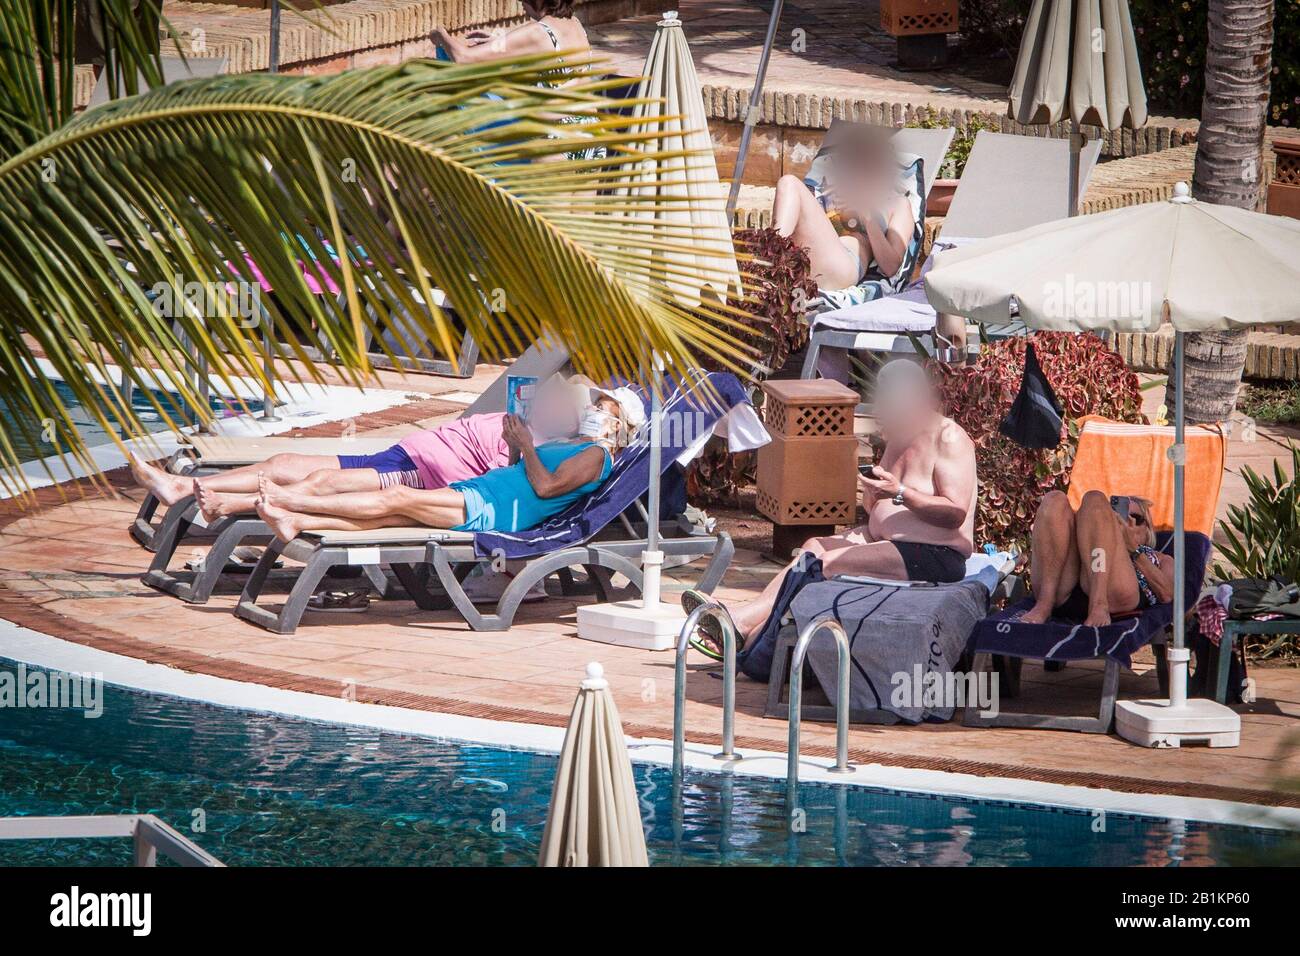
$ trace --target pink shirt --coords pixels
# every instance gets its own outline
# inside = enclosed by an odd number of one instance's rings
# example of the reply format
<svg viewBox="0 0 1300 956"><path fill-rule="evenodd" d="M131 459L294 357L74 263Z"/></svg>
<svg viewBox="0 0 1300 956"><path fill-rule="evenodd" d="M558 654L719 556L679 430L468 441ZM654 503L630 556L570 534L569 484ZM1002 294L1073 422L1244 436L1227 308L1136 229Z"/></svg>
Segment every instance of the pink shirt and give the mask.
<svg viewBox="0 0 1300 956"><path fill-rule="evenodd" d="M467 480L509 463L509 449L502 436L505 413L494 413L467 416L431 429L422 430L404 437L399 443L415 464L425 488L433 489L446 487L455 482Z"/></svg>

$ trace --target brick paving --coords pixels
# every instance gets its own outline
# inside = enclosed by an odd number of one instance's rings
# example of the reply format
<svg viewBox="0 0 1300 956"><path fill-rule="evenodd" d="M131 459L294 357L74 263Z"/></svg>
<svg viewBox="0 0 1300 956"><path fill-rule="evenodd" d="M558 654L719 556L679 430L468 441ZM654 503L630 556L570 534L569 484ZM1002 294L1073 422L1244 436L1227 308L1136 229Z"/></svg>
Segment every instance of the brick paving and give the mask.
<svg viewBox="0 0 1300 956"><path fill-rule="evenodd" d="M419 709L558 726L565 723L584 665L592 659L603 662L629 734L665 738L671 735L673 655L587 643L576 638L575 600L556 598L524 606L509 633L475 633L448 614L421 613L405 600L378 601L363 615L308 614L295 636L279 637L233 617L237 581L204 606L188 606L138 583L149 557L125 532L139 497L120 470L107 476L119 498L86 483L39 491L40 510L23 512L14 502L0 502L0 617L73 641L200 673L329 695L355 693L357 699ZM1290 668L1256 668L1260 702L1243 708L1243 746L1232 750L1144 751L1113 737L1000 729L967 729L951 723L908 727L855 726L851 735L853 760L1127 790L1300 805L1300 795L1274 792L1280 747L1300 716L1300 673ZM1092 704L1100 676L1096 667L1075 665L1052 675L1028 665L1022 706L1084 713ZM687 729L692 741L715 742L720 726L721 683L714 668L693 655L688 676ZM783 751L786 724L762 716L767 687L740 679L737 728L741 746ZM434 396L360 420L359 430L399 430L440 419L450 403ZM721 593L736 596L760 588L775 568L753 551L741 549ZM1254 445L1234 441L1230 466L1271 459L1284 435L1265 430ZM1153 695L1158 691L1149 656L1121 681L1121 696ZM812 722L805 725L808 754L830 755L834 728ZM689 584L698 568L673 570L668 590ZM411 375L441 390L466 390L466 383ZM492 370L486 370L468 388L480 391ZM1227 482L1224 503L1242 493Z"/></svg>

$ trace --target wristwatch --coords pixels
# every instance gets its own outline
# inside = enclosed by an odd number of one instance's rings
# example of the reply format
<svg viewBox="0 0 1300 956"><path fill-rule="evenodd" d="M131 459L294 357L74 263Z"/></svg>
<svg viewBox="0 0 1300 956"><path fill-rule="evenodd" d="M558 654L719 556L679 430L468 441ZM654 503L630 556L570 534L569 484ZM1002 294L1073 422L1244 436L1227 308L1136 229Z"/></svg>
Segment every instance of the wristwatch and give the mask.
<svg viewBox="0 0 1300 956"><path fill-rule="evenodd" d="M902 506L904 503L904 495L907 489L902 485L900 483L898 492L893 496L892 501L893 505Z"/></svg>

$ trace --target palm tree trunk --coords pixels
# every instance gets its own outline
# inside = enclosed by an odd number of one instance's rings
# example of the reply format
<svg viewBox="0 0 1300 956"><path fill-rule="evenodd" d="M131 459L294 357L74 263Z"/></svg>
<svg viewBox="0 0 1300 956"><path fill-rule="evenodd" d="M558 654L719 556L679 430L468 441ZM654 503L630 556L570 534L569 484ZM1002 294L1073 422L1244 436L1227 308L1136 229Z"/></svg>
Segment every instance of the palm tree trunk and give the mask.
<svg viewBox="0 0 1300 956"><path fill-rule="evenodd" d="M1204 94L1192 193L1199 200L1254 210L1259 203L1263 145L1270 90L1274 0L1209 0ZM1186 414L1189 422L1226 421L1233 413L1246 355L1246 331L1194 333L1186 340ZM1167 394L1168 407L1173 408L1173 388Z"/></svg>

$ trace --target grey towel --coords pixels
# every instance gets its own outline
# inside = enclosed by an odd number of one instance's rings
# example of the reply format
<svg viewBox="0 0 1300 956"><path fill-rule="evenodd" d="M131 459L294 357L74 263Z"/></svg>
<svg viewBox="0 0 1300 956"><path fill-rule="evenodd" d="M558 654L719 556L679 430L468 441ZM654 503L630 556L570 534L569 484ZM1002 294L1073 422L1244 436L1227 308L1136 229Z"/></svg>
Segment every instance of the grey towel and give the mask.
<svg viewBox="0 0 1300 956"><path fill-rule="evenodd" d="M927 684L945 687L965 648L975 624L986 615L989 597L986 587L974 581L934 586L895 586L834 580L807 584L790 605L798 628L831 613L844 625L852 649L851 710L885 709L908 723L951 719L954 711L952 699L928 700L923 692ZM833 640L819 636L808 649L808 664L829 700L835 700L837 658Z"/></svg>

